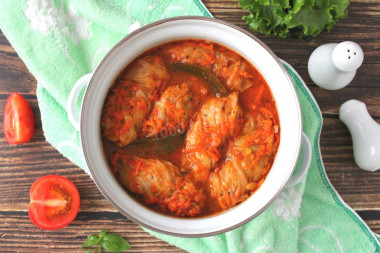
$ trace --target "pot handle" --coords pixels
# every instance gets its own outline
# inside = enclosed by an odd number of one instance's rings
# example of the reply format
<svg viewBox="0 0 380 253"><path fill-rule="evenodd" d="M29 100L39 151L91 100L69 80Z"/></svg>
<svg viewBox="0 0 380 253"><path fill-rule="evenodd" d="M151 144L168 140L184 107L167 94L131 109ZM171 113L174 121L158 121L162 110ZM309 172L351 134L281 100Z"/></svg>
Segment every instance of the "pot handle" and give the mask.
<svg viewBox="0 0 380 253"><path fill-rule="evenodd" d="M70 122L74 128L78 131L80 131L80 110L79 112L76 110L79 96L82 91L84 87L87 87L93 75L93 73L89 73L79 78L74 85L70 92L67 103L67 115Z"/></svg>
<svg viewBox="0 0 380 253"><path fill-rule="evenodd" d="M292 187L299 183L306 175L310 166L312 155L312 148L309 140L306 134L303 131L301 140L302 150L302 160L300 166L299 166L297 171L292 175L286 186L288 188Z"/></svg>

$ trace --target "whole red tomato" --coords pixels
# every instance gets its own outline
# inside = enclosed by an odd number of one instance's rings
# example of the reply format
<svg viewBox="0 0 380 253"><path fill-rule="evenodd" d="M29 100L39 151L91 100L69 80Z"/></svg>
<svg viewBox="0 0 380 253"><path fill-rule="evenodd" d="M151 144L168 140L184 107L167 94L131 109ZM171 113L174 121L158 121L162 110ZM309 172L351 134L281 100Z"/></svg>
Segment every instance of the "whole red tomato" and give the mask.
<svg viewBox="0 0 380 253"><path fill-rule="evenodd" d="M5 108L3 122L3 128L5 137L9 144L16 144L26 142L30 140L32 136L34 131L35 123L33 112L30 106L26 100L18 93L14 92L8 97Z"/></svg>

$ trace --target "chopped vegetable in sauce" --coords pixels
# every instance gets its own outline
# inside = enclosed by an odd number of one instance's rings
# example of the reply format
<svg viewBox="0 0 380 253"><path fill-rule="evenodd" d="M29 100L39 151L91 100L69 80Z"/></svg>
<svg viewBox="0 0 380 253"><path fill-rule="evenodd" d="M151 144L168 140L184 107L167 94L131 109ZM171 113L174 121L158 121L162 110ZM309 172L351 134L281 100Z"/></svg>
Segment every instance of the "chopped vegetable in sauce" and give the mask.
<svg viewBox="0 0 380 253"><path fill-rule="evenodd" d="M224 98L213 98L207 101L202 107L192 124L186 136L186 145L183 151L182 164L184 170L188 171L192 174L195 181L206 181L213 166L222 158L221 149L228 139L237 136L242 120L242 112L238 103L238 93L235 92Z"/></svg>
<svg viewBox="0 0 380 253"><path fill-rule="evenodd" d="M261 186L270 170L276 155L280 140L280 129L275 100L266 82L254 66L237 53L219 44L204 40L183 40L166 43L151 49L139 56L121 72L111 88L105 102L101 119L101 127L104 151L112 171L122 186L139 201L148 207L164 214L181 217L200 217L215 214L237 205L247 199Z"/></svg>

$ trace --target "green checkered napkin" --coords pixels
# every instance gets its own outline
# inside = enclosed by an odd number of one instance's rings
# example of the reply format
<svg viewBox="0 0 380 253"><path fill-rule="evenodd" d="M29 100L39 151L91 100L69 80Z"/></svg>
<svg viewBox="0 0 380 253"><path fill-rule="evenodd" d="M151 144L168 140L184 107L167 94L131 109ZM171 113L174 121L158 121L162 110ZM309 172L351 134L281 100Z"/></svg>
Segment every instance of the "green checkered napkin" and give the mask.
<svg viewBox="0 0 380 253"><path fill-rule="evenodd" d="M195 15L212 16L199 0L80 0L0 0L0 28L38 82L37 94L45 138L61 153L88 173L81 147L78 133L67 120L66 103L71 89L78 78L93 71L104 56L115 44L133 30L151 22L168 17L186 15ZM368 252L380 252L380 245L378 239L356 213L343 202L328 180L322 162L319 147L319 139L322 123L321 113L314 99L295 71L287 67L296 88L302 108L303 129L310 139L313 149L312 163L307 178L294 187L285 189L268 209L252 221L232 231L215 236L191 239L169 236L149 231L153 235L190 252Z"/></svg>

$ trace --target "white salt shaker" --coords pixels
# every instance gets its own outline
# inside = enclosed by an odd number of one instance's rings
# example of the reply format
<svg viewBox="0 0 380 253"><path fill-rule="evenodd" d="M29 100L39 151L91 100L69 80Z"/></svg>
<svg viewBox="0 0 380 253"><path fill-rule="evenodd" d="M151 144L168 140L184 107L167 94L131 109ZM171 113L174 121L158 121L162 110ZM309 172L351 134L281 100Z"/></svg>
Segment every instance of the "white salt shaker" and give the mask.
<svg viewBox="0 0 380 253"><path fill-rule="evenodd" d="M364 57L363 51L357 43L350 41L346 41L341 43L330 43L322 45L315 49L310 56L308 63L308 71L311 78L315 84L325 89L332 90L336 90L344 87L352 81L356 73L356 71L362 64Z"/></svg>
<svg viewBox="0 0 380 253"><path fill-rule="evenodd" d="M370 116L364 103L357 100L350 100L341 105L339 114L340 118L346 125L348 127L352 137L353 143L354 158L358 166L364 170L375 171L380 168L380 125Z"/></svg>

